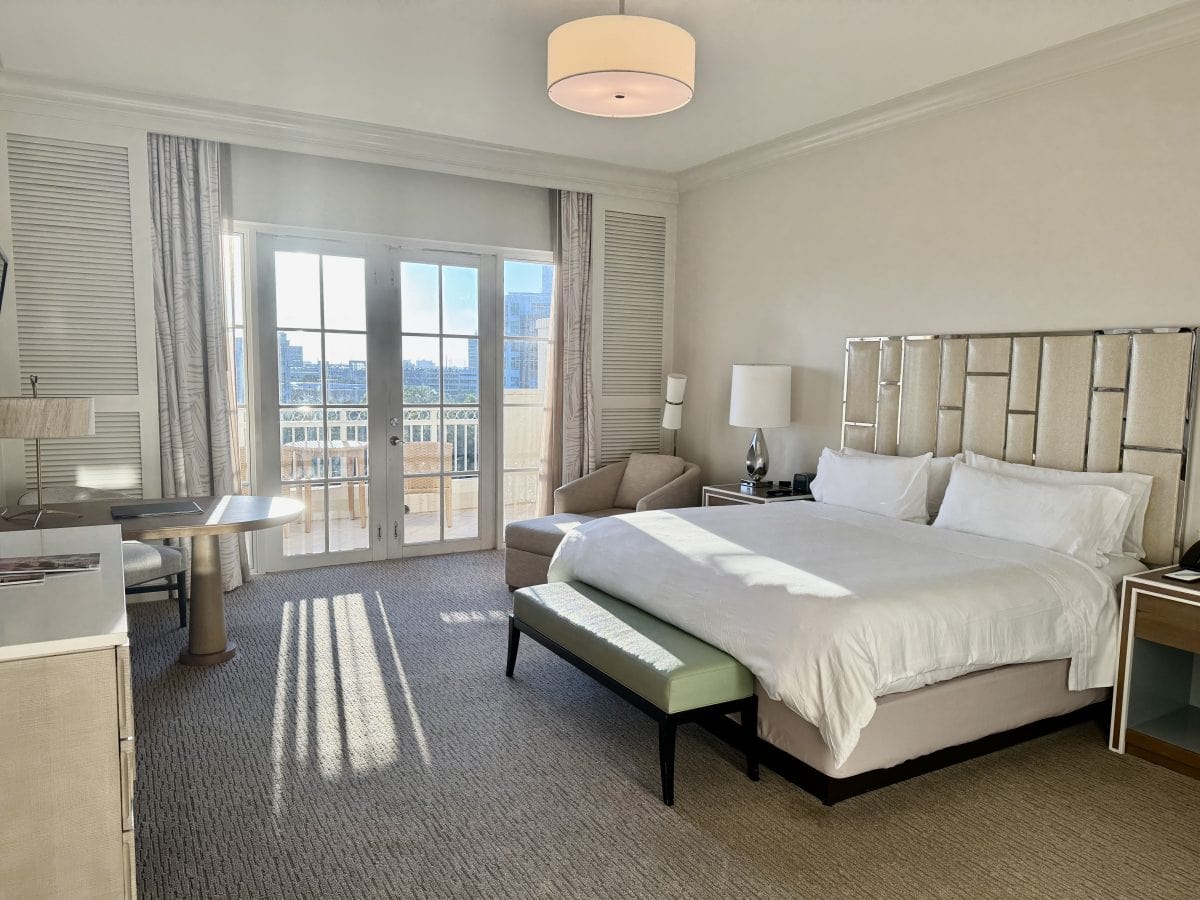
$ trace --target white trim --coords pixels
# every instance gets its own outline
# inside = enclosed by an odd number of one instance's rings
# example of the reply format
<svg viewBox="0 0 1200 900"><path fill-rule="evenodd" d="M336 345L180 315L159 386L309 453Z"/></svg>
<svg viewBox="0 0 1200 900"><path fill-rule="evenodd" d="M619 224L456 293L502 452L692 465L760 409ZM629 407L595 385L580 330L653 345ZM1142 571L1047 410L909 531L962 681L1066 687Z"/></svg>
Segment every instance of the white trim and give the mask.
<svg viewBox="0 0 1200 900"><path fill-rule="evenodd" d="M243 104L87 85L59 78L0 70L0 110L174 133L237 144L371 162L517 184L600 193L672 203L677 202L676 178L666 173L567 156L330 117Z"/></svg>
<svg viewBox="0 0 1200 900"><path fill-rule="evenodd" d="M816 124L784 136L740 150L677 173L680 193L793 159L805 153L909 122L986 103L1139 57L1200 41L1200 0L1195 0L980 70Z"/></svg>
<svg viewBox="0 0 1200 900"><path fill-rule="evenodd" d="M0 110L92 123L171 132L238 144L370 162L518 184L573 190L675 204L680 193L791 159L804 153L929 116L967 108L1143 56L1200 41L1200 0L1192 1L840 116L701 164L675 174L368 123L244 104L88 85L64 79L0 69Z"/></svg>
<svg viewBox="0 0 1200 900"><path fill-rule="evenodd" d="M595 444L593 461L599 468L603 435L603 410L608 409L660 409L663 401L662 384L654 394L605 396L603 363L604 347L603 333L604 329L605 258L607 251L604 225L606 212L614 211L661 217L665 220L663 330L663 340L661 362L663 375L673 370L674 361L675 281L675 253L677 241L678 209L675 205L639 201L608 195L597 195L593 197L592 220L592 374L595 393L593 408ZM660 436L659 449L666 452L668 440L665 430Z"/></svg>
<svg viewBox="0 0 1200 900"><path fill-rule="evenodd" d="M13 262L14 252L11 225L11 210L8 165L7 127L0 127L0 244L11 264L3 295L0 295L0 395L11 396L18 394L20 389L19 347L17 333L15 285L17 264ZM25 482L24 461L24 442L20 440L0 440L0 503L10 495L14 501L24 489Z"/></svg>
<svg viewBox="0 0 1200 900"><path fill-rule="evenodd" d="M533 261L553 261L553 253L549 251L506 247L494 245L427 239L416 237L305 226L282 225L247 219L236 219L237 225L260 234L281 237L341 242L352 245L379 244L388 249L418 252L426 251L481 255L497 255L513 259L525 259Z"/></svg>
<svg viewBox="0 0 1200 900"><path fill-rule="evenodd" d="M116 631L110 633L60 639L16 645L0 646L0 662L4 662L50 656L69 654L128 646L128 635L126 631Z"/></svg>
<svg viewBox="0 0 1200 900"><path fill-rule="evenodd" d="M51 115L6 111L3 83L4 72L0 70L0 239L14 264L10 268L0 327L0 395L12 395L20 392L19 341L16 314L16 289L21 276L19 260L13 261L15 250L12 230L8 166L7 135L24 133L38 137L119 147L127 150L130 194L130 229L132 240L138 393L96 396L96 407L99 412L133 411L139 414L143 497L161 497L161 464L152 260L152 226L150 212L149 162L145 131L101 120L88 124ZM0 441L0 500L21 494L26 488L24 441Z"/></svg>

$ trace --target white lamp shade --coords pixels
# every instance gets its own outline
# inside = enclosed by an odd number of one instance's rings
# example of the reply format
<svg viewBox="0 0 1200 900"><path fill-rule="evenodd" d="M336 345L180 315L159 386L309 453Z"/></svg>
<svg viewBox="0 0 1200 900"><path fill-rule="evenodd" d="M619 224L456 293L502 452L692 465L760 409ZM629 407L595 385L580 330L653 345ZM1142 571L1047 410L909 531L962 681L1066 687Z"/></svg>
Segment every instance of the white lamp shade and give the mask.
<svg viewBox="0 0 1200 900"><path fill-rule="evenodd" d="M666 399L667 403L676 404L682 404L686 388L687 376L682 374L672 373L667 375L666 392Z"/></svg>
<svg viewBox="0 0 1200 900"><path fill-rule="evenodd" d="M92 398L64 397L2 397L0 401L0 438L56 438L90 436L95 434L94 402Z"/></svg>
<svg viewBox="0 0 1200 900"><path fill-rule="evenodd" d="M762 428L787 426L791 420L791 366L768 364L735 364L732 368L732 380L729 425L741 427Z"/></svg>
<svg viewBox="0 0 1200 900"><path fill-rule="evenodd" d="M682 422L682 404L665 403L662 423L662 428L668 430L680 430Z"/></svg>
<svg viewBox="0 0 1200 900"><path fill-rule="evenodd" d="M693 97L695 78L695 41L687 31L669 22L646 17L622 15L605 15L570 21L558 27L549 35L547 49L547 86L550 99L560 106L590 115L614 117L634 117L656 115L682 107Z"/></svg>

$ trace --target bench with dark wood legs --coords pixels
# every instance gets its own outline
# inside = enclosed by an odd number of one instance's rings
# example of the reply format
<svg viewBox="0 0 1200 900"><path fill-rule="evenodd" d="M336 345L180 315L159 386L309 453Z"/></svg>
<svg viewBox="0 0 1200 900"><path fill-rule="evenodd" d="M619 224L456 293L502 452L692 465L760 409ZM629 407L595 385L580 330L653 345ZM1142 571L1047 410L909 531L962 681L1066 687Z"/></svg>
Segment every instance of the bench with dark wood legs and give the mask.
<svg viewBox="0 0 1200 900"><path fill-rule="evenodd" d="M559 583L522 588L514 593L514 610L510 619L506 675L512 678L521 634L526 634L641 709L658 722L660 767L663 803L673 806L676 729L679 724L710 716L739 713L741 724L741 742L745 747L747 776L758 781L757 736L757 702L752 674L733 657L671 625L585 584Z"/></svg>

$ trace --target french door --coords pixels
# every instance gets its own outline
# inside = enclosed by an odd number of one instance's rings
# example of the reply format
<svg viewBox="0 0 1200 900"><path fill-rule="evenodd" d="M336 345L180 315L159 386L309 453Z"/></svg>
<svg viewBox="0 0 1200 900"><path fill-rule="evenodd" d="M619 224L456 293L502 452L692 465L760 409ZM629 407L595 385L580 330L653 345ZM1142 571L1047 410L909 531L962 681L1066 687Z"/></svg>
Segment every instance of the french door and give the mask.
<svg viewBox="0 0 1200 900"><path fill-rule="evenodd" d="M393 251L389 255L389 274L395 291L387 309L395 318L386 331L399 339L387 355L391 368L387 401L388 556L487 548L495 545L495 395L496 341L495 258L461 253Z"/></svg>
<svg viewBox="0 0 1200 900"><path fill-rule="evenodd" d="M257 254L262 442L259 454L262 489L303 500L305 516L259 543L266 568L277 569L485 548L495 545L496 444L495 393L497 307L494 257L463 253L415 253L374 245L258 234Z"/></svg>

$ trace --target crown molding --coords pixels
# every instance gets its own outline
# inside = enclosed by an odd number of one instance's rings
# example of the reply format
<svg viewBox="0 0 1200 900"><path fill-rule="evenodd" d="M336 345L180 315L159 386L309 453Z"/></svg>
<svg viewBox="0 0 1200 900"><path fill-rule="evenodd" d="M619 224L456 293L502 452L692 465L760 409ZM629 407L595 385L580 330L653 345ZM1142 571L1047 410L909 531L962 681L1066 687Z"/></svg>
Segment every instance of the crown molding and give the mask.
<svg viewBox="0 0 1200 900"><path fill-rule="evenodd" d="M806 153L920 119L976 106L1143 56L1200 41L1200 0L1190 2L1091 34L871 106L729 154L677 173L679 191L688 191L790 160Z"/></svg>
<svg viewBox="0 0 1200 900"><path fill-rule="evenodd" d="M677 204L679 191L691 190L790 160L809 152L910 122L983 104L1143 56L1200 41L1200 0L1190 2L831 119L781 137L749 147L673 174L387 126L245 104L95 86L0 68L0 110L108 125L162 131L279 150L321 155L539 187L577 190L667 204Z"/></svg>
<svg viewBox="0 0 1200 900"><path fill-rule="evenodd" d="M271 149L323 155L455 175L541 187L584 191L670 204L677 203L676 179L670 174L585 159L342 119L244 104L95 86L55 78L0 69L0 110L101 124L159 131Z"/></svg>

